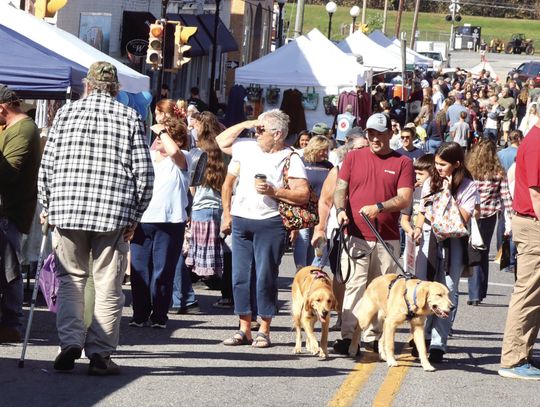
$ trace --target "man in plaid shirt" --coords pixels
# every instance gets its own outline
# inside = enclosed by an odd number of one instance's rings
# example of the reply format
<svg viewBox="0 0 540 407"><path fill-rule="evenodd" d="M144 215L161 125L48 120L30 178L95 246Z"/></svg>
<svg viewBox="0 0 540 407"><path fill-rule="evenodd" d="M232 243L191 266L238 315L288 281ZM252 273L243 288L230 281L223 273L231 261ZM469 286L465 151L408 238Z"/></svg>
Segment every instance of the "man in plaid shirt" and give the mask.
<svg viewBox="0 0 540 407"><path fill-rule="evenodd" d="M54 225L53 244L60 282L57 321L61 350L54 363L54 368L61 371L72 370L76 359L80 358L83 347L90 358L89 375L106 375L119 373L119 368L109 357L118 344L121 315L124 300L122 282L126 268L129 243L137 224L150 201L154 176L148 149L144 139L144 127L140 116L132 109L114 100L119 88L116 68L108 62L96 62L90 66L86 80L85 98L65 105L58 112L51 128L41 164L38 184L39 200L44 209L42 217L48 217L49 225ZM86 332L83 320L84 304L84 290L89 273L90 259L95 289L95 305L92 323Z"/></svg>

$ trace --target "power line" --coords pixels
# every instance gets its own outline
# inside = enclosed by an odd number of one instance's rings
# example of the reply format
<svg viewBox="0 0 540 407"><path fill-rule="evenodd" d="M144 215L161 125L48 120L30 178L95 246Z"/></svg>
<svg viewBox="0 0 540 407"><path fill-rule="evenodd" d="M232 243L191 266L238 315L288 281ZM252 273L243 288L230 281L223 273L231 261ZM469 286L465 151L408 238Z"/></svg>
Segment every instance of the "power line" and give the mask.
<svg viewBox="0 0 540 407"><path fill-rule="evenodd" d="M490 8L507 9L511 9L521 11L536 12L537 10L531 7L525 7L521 5L504 5L491 3L477 2L469 1L465 1L459 0L459 4L463 6L470 6ZM448 3L448 4L452 3L451 0L426 0L428 1L440 3Z"/></svg>

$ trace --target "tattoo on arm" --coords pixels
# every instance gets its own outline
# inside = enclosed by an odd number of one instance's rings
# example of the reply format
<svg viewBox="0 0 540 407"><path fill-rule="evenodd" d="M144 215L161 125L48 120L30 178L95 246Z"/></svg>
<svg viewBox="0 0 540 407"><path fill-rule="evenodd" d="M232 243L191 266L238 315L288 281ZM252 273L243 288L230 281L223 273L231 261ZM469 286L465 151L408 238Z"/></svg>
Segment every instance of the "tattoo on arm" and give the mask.
<svg viewBox="0 0 540 407"><path fill-rule="evenodd" d="M334 195L334 205L338 208L345 208L346 206L346 200L348 196L348 182L338 178L336 188Z"/></svg>

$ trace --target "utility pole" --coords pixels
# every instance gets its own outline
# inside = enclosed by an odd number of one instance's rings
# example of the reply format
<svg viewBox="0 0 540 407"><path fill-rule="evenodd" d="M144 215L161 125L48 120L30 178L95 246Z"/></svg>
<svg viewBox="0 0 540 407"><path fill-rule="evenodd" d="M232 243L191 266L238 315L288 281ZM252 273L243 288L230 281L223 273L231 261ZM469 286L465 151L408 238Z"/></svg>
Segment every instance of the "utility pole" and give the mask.
<svg viewBox="0 0 540 407"><path fill-rule="evenodd" d="M416 0L415 8L414 12L412 29L411 38L411 48L414 49L416 40L416 34L418 22L419 10L420 4L420 0Z"/></svg>
<svg viewBox="0 0 540 407"><path fill-rule="evenodd" d="M388 9L388 0L385 0L384 6L383 17L383 23L382 28L383 34L387 35L386 34L386 28Z"/></svg>
<svg viewBox="0 0 540 407"><path fill-rule="evenodd" d="M404 4L404 0L399 0L399 4L397 16L396 21L396 27L395 36L396 38L400 38L400 31L401 21Z"/></svg>
<svg viewBox="0 0 540 407"><path fill-rule="evenodd" d="M362 25L366 24L366 14L367 0L363 0L362 15L362 20L361 18Z"/></svg>
<svg viewBox="0 0 540 407"><path fill-rule="evenodd" d="M294 38L296 38L302 35L303 28L304 12L304 0L298 0L297 4L296 17L294 31Z"/></svg>
<svg viewBox="0 0 540 407"><path fill-rule="evenodd" d="M218 112L217 111L218 103L215 87L215 74L217 54L217 37L219 20L219 16L220 6L221 0L215 0L216 6L214 21L214 25L212 51L211 70L210 74L209 101L209 110L214 113Z"/></svg>

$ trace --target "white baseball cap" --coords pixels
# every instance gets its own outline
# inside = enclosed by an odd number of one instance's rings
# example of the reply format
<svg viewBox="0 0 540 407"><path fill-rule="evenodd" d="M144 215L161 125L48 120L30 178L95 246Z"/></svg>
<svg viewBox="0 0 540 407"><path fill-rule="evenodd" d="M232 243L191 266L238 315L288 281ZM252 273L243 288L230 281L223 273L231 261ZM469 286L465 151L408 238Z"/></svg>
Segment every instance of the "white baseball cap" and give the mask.
<svg viewBox="0 0 540 407"><path fill-rule="evenodd" d="M366 126L366 130L372 129L382 133L392 129L391 128L391 123L390 118L386 115L382 113L375 113L368 118Z"/></svg>

